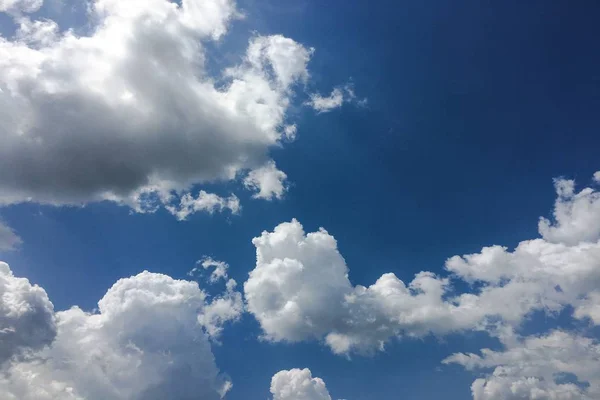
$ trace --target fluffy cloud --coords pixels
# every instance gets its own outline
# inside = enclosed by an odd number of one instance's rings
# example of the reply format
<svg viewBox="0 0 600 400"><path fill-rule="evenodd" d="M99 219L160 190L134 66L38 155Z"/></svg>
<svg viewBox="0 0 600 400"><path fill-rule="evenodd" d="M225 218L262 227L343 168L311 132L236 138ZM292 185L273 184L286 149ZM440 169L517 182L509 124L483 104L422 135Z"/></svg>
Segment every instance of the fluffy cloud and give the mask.
<svg viewBox="0 0 600 400"><path fill-rule="evenodd" d="M352 286L348 278L348 271L344 260L338 251L336 240L323 229L306 235L298 220L281 224L272 232L266 232L252 241L257 249L257 264L244 286L248 309L259 321L267 338L276 341L297 341L322 337L335 353L344 353L355 350L364 351L382 347L384 342L393 336L402 334L417 335L427 334L432 330L444 332L475 324L482 314L469 302L463 307L442 300L448 282L430 273L421 273L407 286L393 274L386 274L370 287Z"/></svg>
<svg viewBox="0 0 600 400"><path fill-rule="evenodd" d="M600 344L591 339L557 330L543 336L533 336L520 340L508 342L504 339L505 351L482 350L481 355L471 354L454 354L443 362L460 364L469 370L493 370L486 376L474 381L471 388L474 400L492 400L548 399L565 400L596 399L600 398Z"/></svg>
<svg viewBox="0 0 600 400"><path fill-rule="evenodd" d="M22 243L22 239L15 233L13 229L2 223L0 219L0 251L9 251L13 250L18 247Z"/></svg>
<svg viewBox="0 0 600 400"><path fill-rule="evenodd" d="M14 282L10 291L20 297L2 295L2 299L17 299L6 304L14 309L8 320L16 336L22 338L13 348L25 345L39 350L25 359L14 359L6 363L0 375L0 391L8 400L82 399L221 399L232 384L219 373L205 332L218 333L222 323L236 318L240 314L230 310L227 315L223 299L237 297L237 302L241 305L241 295L228 288L227 294L210 302L197 283L173 279L165 275L144 272L134 277L119 280L98 303L98 312L88 313L76 307L53 314L51 305L42 289L30 286L26 280L13 278L6 264L1 265L3 275Z"/></svg>
<svg viewBox="0 0 600 400"><path fill-rule="evenodd" d="M309 79L307 67L313 50L280 35L252 37L242 61L212 77L206 66L210 56L203 44L224 36L230 22L238 16L233 0L184 0L179 4L166 0L93 0L90 5L90 35L79 36L51 21L31 20L27 17L14 16L19 28L13 39L0 37L0 165L0 206L28 201L59 205L108 200L129 205L140 212L156 210L155 204L148 208L146 202L153 194L162 203L170 204L181 219L193 211L229 208L234 212L239 205L234 199L214 199L210 205L203 205L204 198L194 199L185 195L180 206L172 205L195 184L234 179L252 170L246 183L258 191L257 197L281 197L285 173L272 170L268 150L295 136L295 126L287 123L287 111L297 83ZM0 12L15 9L32 11L42 3L36 0L0 1Z"/></svg>
<svg viewBox="0 0 600 400"><path fill-rule="evenodd" d="M252 197L268 200L275 198L280 199L287 190L286 180L288 176L282 171L278 170L274 162L272 161L265 165L250 172L244 180L245 187L257 191Z"/></svg>
<svg viewBox="0 0 600 400"><path fill-rule="evenodd" d="M313 378L310 369L292 369L290 370L284 370L279 372L272 377L271 386L270 390L274 400L331 400L329 393L323 380L317 377Z"/></svg>
<svg viewBox="0 0 600 400"><path fill-rule="evenodd" d="M57 329L55 322L53 305L50 301L45 291L37 285L31 285L27 279L15 277L7 264L0 261L0 367L13 357L24 355L40 349L49 344L55 339Z"/></svg>
<svg viewBox="0 0 600 400"><path fill-rule="evenodd" d="M307 104L315 110L319 112L327 112L337 108L341 107L344 101L344 94L340 88L335 88L328 97L324 97L318 94L313 94Z"/></svg>
<svg viewBox="0 0 600 400"><path fill-rule="evenodd" d="M594 242L600 238L600 194L591 188L585 188L576 193L574 180L556 179L555 185L558 196L553 214L556 221L554 224L545 218L541 218L539 224L539 230L543 238L551 242L559 243L574 244L584 241ZM600 175L600 170L594 174L594 178L597 182Z"/></svg>
<svg viewBox="0 0 600 400"><path fill-rule="evenodd" d="M323 229L306 235L298 220L283 224L253 240L257 254L257 263L244 286L249 311L258 319L267 339L278 341L323 340L335 353L366 352L382 348L390 338L401 336L419 337L430 334L442 335L452 331L471 330L491 330L499 320L503 326L518 327L531 312L538 310L553 313L573 305L576 317L598 320L597 295L595 291L600 284L600 239L596 224L598 193L588 187L575 195L572 181L558 180L556 184L558 197L555 209L556 223L547 225L554 235L561 236L561 241L548 240L545 225L539 227L544 238L523 241L512 251L500 246L487 247L477 254L451 257L445 264L449 277L438 276L430 272L420 272L408 285L391 273L385 274L369 287L353 286L348 279L348 269L334 238ZM452 284L455 279L471 285L471 290L456 294Z"/></svg>

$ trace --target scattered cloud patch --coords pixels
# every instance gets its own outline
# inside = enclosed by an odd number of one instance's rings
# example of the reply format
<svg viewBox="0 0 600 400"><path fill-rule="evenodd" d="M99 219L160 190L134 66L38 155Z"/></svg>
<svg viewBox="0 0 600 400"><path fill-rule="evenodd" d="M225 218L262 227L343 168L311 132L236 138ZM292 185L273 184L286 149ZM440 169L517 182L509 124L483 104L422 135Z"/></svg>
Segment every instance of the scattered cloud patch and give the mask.
<svg viewBox="0 0 600 400"><path fill-rule="evenodd" d="M352 102L359 106L364 107L367 103L367 99L357 99L353 86L348 84L343 87L334 88L332 92L327 96L323 96L317 93L311 94L309 99L305 104L309 106L319 113L329 112L340 107L347 102Z"/></svg>
<svg viewBox="0 0 600 400"><path fill-rule="evenodd" d="M226 262L215 260L210 257L206 256L199 261L198 260L196 264L201 266L205 271L209 269L214 268L211 274L209 279L210 283L215 283L222 279L225 280L228 278L228 272L229 266ZM189 276L193 276L199 271L199 267L195 267L188 273Z"/></svg>
<svg viewBox="0 0 600 400"><path fill-rule="evenodd" d="M181 197L178 205L166 205L166 209L180 221L184 221L192 214L199 212L206 212L213 215L216 212L223 212L228 209L233 214L240 214L241 208L239 198L233 194L226 198L201 190L195 199L189 192Z"/></svg>
<svg viewBox="0 0 600 400"><path fill-rule="evenodd" d="M329 393L323 380L317 377L313 378L310 370L306 368L300 369L282 370L275 374L272 378L270 391L273 396L273 400L331 400Z"/></svg>
<svg viewBox="0 0 600 400"><path fill-rule="evenodd" d="M335 88L329 96L324 97L319 94L312 94L309 101L306 103L310 106L317 112L328 112L337 108L341 107L344 101L344 94L340 88Z"/></svg>

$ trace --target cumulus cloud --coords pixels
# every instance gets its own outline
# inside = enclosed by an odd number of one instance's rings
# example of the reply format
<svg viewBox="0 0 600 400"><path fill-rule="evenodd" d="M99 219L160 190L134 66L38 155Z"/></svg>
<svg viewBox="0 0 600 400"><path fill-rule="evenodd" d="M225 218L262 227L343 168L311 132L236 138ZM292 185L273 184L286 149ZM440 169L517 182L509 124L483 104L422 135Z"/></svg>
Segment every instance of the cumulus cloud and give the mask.
<svg viewBox="0 0 600 400"><path fill-rule="evenodd" d="M442 361L447 364L452 363L459 364L472 371L483 371L492 370L486 376L475 380L471 387L474 400L560 399L565 400L594 399L600 398L600 345L594 340L563 331L557 330L542 336L532 336L515 341L503 342L506 347L502 352L483 348L481 355L473 354L455 354Z"/></svg>
<svg viewBox="0 0 600 400"><path fill-rule="evenodd" d="M234 318L231 310L227 316L221 300L235 295L232 288L225 295L210 302L197 283L173 279L166 275L144 272L138 275L117 281L99 302L97 313L86 312L77 307L53 314L51 305L42 289L30 286L26 280L21 279L17 292L30 291L26 298L15 303L20 307L9 318L22 318L23 323L8 325L17 327L14 331L22 338L34 337L35 341L27 339L26 344L39 350L25 359L14 359L6 363L0 373L0 391L8 400L95 399L221 399L232 385L217 369L206 332L218 334L221 324ZM40 341L26 330L36 320L44 322L35 330L36 336L45 330L56 333ZM3 274L12 279L8 267L3 263ZM38 305L32 301L39 297ZM237 294L240 304L242 295ZM42 349L40 344L48 345Z"/></svg>
<svg viewBox="0 0 600 400"><path fill-rule="evenodd" d="M0 368L7 361L16 356L25 355L40 349L49 344L54 340L57 330L54 317L54 309L44 289L36 285L32 285L27 279L15 277L7 264L0 261Z"/></svg>
<svg viewBox="0 0 600 400"><path fill-rule="evenodd" d="M348 278L348 269L333 236L323 229L306 235L299 221L283 223L253 240L257 255L257 263L244 286L248 309L259 321L267 339L277 341L323 340L334 353L367 352L382 348L390 338L405 336L419 337L430 334L440 335L461 330L486 330L492 333L499 320L502 326L517 327L535 310L552 314L571 306L576 310L575 317L597 321L597 289L600 284L600 237L595 220L595 210L598 193L590 189L584 189L577 195L564 195L573 192L574 182L559 180L557 186L559 199L555 206L556 223L550 228L561 232L562 242L547 240L545 228L539 227L543 238L522 241L513 251L501 246L485 247L480 253L451 257L444 265L449 275L445 277L422 271L407 284L391 273L385 274L369 287L352 285ZM454 279L470 285L472 289L458 294L453 286Z"/></svg>
<svg viewBox="0 0 600 400"><path fill-rule="evenodd" d="M14 230L6 225L0 220L0 251L11 251L15 249L22 244L22 240L14 231Z"/></svg>
<svg viewBox="0 0 600 400"><path fill-rule="evenodd" d="M317 377L313 378L310 369L300 369L282 370L275 374L272 378L270 391L273 396L273 400L331 400L329 393L323 380Z"/></svg>
<svg viewBox="0 0 600 400"><path fill-rule="evenodd" d="M384 342L393 336L403 334L422 336L433 330L443 332L474 325L482 316L469 301L463 306L442 300L448 282L430 273L422 272L407 286L393 274L386 274L370 287L352 286L348 278L348 270L342 255L338 252L336 240L323 229L306 235L299 221L294 220L289 223L282 223L272 232L266 232L252 241L257 250L257 264L244 285L244 289L249 311L258 319L267 339L278 341L296 341L325 338L327 344L335 353L346 353L352 351L368 351L382 347Z"/></svg>
<svg viewBox="0 0 600 400"><path fill-rule="evenodd" d="M297 83L309 80L308 63L314 51L282 35L253 36L239 63L211 76L206 66L210 55L203 43L221 38L226 32L230 22L239 16L233 0L183 0L180 4L166 0L92 0L89 9L90 34L81 37L49 20L32 20L27 17L14 16L19 29L13 38L0 37L0 165L0 205L30 202L58 205L83 203L106 200L128 205L138 211L155 211L156 204L147 205L148 198L154 195L159 205L166 203L180 219L198 210L240 209L236 198L192 198L187 193L191 187L202 183L236 179L251 170L246 184L258 191L256 198L281 197L285 173L275 169L268 156L269 149L295 137L296 127L287 122L287 114ZM41 5L39 0L2 0L0 11L14 10L33 11Z"/></svg>
<svg viewBox="0 0 600 400"><path fill-rule="evenodd" d="M565 179L555 179L555 186L558 197L556 201L553 215L555 220L555 224L545 218L541 218L539 222L539 230L544 239L557 243L575 244L582 241L596 241L600 236L600 193L588 187L576 193L574 181ZM594 176L595 180L600 175L598 172Z"/></svg>
<svg viewBox="0 0 600 400"><path fill-rule="evenodd" d="M282 198L287 189L287 183L286 185L287 175L282 171L277 169L275 162L271 161L261 167L251 171L244 180L245 186L249 189L256 191L253 197L268 200L275 198L279 199Z"/></svg>

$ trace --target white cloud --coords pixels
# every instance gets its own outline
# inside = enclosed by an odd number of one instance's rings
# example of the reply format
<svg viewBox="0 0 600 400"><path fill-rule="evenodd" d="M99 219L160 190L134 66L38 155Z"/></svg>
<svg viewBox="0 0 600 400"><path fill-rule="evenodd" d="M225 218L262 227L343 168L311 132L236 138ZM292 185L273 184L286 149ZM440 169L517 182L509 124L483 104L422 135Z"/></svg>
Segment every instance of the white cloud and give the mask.
<svg viewBox="0 0 600 400"><path fill-rule="evenodd" d="M199 317L199 321L204 327L209 335L217 340L221 333L225 324L229 322L234 322L239 320L244 310L244 305L241 293L236 291L237 284L234 279L229 279L226 283L226 291L224 295L217 297L205 306Z"/></svg>
<svg viewBox="0 0 600 400"><path fill-rule="evenodd" d="M0 0L0 12L18 13L22 12L29 13L37 11L43 4L43 0Z"/></svg>
<svg viewBox="0 0 600 400"><path fill-rule="evenodd" d="M167 205L166 207L169 212L175 216L178 220L182 221L187 219L189 215L198 212L207 212L210 214L217 212L222 212L226 210L230 210L232 214L239 214L241 207L240 202L238 197L232 194L230 197L224 198L212 193L201 190L196 198L193 198L192 195L188 193L182 196L178 205Z"/></svg>
<svg viewBox="0 0 600 400"><path fill-rule="evenodd" d="M87 400L122 399L220 399L232 385L218 371L205 331L218 333L223 322L234 319L235 312L227 311L221 300L236 295L241 303L241 294L231 291L209 303L197 283L173 279L165 275L144 272L139 275L116 282L99 302L97 313L88 313L76 307L55 314L57 333L52 343L23 360L14 360L7 363L0 377L0 390L7 400L83 399ZM46 298L42 289L37 288Z"/></svg>
<svg viewBox="0 0 600 400"><path fill-rule="evenodd" d="M226 33L229 23L239 15L232 0L182 0L181 5L165 0L93 0L90 5L90 36L77 36L73 31L60 28L53 22L15 17L20 27L14 39L0 38L0 168L0 205L30 202L59 205L108 200L128 205L139 211L153 211L155 206L146 208L147 197L152 194L173 207L172 201L198 183L235 179L242 171L259 169L268 162L268 150L295 135L295 129L287 123L287 111L294 93L295 84L309 79L307 65L313 50L280 35L251 37L243 61L212 77L205 66L210 55L203 46L204 42L218 39ZM39 7L40 1L4 1L0 10L19 8L29 10ZM259 188L259 197L279 195L279 187Z"/></svg>
<svg viewBox="0 0 600 400"><path fill-rule="evenodd" d="M200 266L205 270L212 268L215 268L211 273L209 281L211 283L215 283L222 279L228 279L228 273L227 273L229 266L226 262L215 260L211 257L206 256L195 263ZM194 267L187 275L192 276L199 270L198 267Z"/></svg>
<svg viewBox="0 0 600 400"><path fill-rule="evenodd" d="M574 312L574 316L579 319L589 318L593 324L600 326L600 292L597 290L595 290L579 301Z"/></svg>
<svg viewBox="0 0 600 400"><path fill-rule="evenodd" d="M272 378L270 391L273 396L273 400L331 400L329 393L323 380L317 377L313 378L310 369L300 369L282 370L275 374Z"/></svg>
<svg viewBox="0 0 600 400"><path fill-rule="evenodd" d="M22 244L22 239L15 233L13 229L12 229L6 225L0 220L0 251L11 251L15 249Z"/></svg>
<svg viewBox="0 0 600 400"><path fill-rule="evenodd" d="M252 197L268 200L275 198L279 199L282 198L287 189L287 183L286 185L287 175L282 171L277 169L275 162L271 161L261 167L250 171L246 178L244 179L244 183L247 188L257 192Z"/></svg>
<svg viewBox="0 0 600 400"><path fill-rule="evenodd" d="M539 222L539 230L542 236L548 241L558 243L574 244L583 241L595 242L600 238L600 194L589 187L583 189L579 192L575 192L575 184L574 180L559 179L555 179L555 185L558 196L555 204L554 215L556 222L554 223L545 218L541 218Z"/></svg>
<svg viewBox="0 0 600 400"><path fill-rule="evenodd" d="M386 274L370 287L352 286L348 278L348 271L344 260L338 251L336 240L323 229L306 235L298 221L294 220L289 223L281 223L272 233L266 232L252 241L257 249L257 264L244 286L248 309L258 319L267 338L276 341L296 341L325 338L327 345L336 353L346 353L352 351L368 351L382 347L384 342L391 337L402 334L419 336L427 334L431 331L446 332L475 325L483 316L485 311L478 311L471 298L464 299L464 304L456 304L442 300L448 282L430 273L422 272L407 286L393 274Z"/></svg>
<svg viewBox="0 0 600 400"><path fill-rule="evenodd" d="M364 352L382 349L387 340L400 336L419 337L433 333L439 335L462 330L488 330L495 335L493 321L500 321L502 325L517 327L535 310L553 314L569 306L575 307L577 318L591 317L592 322L598 321L596 300L600 298L593 293L600 284L600 240L591 233L596 229L592 211L583 220L581 212L554 211L560 218L555 229L571 232L567 243L536 239L523 241L512 251L500 246L485 247L477 254L451 257L446 263L446 270L452 274L445 278L429 272L421 272L407 285L393 274L384 274L371 286L352 285L348 278L348 269L333 237L324 230L307 234L296 220L278 225L273 232L265 232L253 240L257 253L257 263L244 286L249 311L258 319L267 339L279 341L323 340L335 353ZM558 208L580 209L573 204L584 199L588 204L599 194L587 189L567 201L564 196L565 191L559 186ZM453 280L460 280L472 285L471 290L457 294L452 285ZM578 230L567 230L573 226ZM576 238L583 241L573 243Z"/></svg>
<svg viewBox="0 0 600 400"><path fill-rule="evenodd" d="M352 84L348 84L343 87L334 88L329 96L323 96L317 93L311 94L310 99L305 104L309 106L319 113L329 112L342 106L346 102L353 102L359 106L363 106L367 104L367 99L362 99L358 100L354 91L354 88Z"/></svg>
<svg viewBox="0 0 600 400"><path fill-rule="evenodd" d="M344 101L344 94L340 88L335 88L328 97L324 97L318 94L312 94L307 104L315 110L319 112L328 112L334 109L341 107Z"/></svg>
<svg viewBox="0 0 600 400"><path fill-rule="evenodd" d="M482 350L481 355L471 354L454 354L443 362L460 364L469 370L493 370L489 374L474 381L471 388L474 400L505 400L536 399L575 400L600 398L600 345L591 339L557 330L543 336L533 336L511 343L505 343L506 349L502 351Z"/></svg>
<svg viewBox="0 0 600 400"><path fill-rule="evenodd" d="M594 173L593 178L596 183L600 183L600 171L598 171Z"/></svg>
<svg viewBox="0 0 600 400"><path fill-rule="evenodd" d="M22 356L39 349L51 343L56 335L56 327L54 316L53 306L44 290L36 285L31 285L27 279L15 277L7 264L0 261L0 369L5 362L15 356Z"/></svg>

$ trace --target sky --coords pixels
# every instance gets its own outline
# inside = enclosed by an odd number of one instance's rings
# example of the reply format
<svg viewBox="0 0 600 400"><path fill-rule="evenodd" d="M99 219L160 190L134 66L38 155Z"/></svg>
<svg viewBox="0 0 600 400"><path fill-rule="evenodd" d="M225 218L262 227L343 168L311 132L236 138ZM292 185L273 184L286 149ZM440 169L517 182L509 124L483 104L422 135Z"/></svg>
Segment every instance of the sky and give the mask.
<svg viewBox="0 0 600 400"><path fill-rule="evenodd" d="M382 399L567 400L600 398L600 116L600 26L600 4L592 1L438 1L170 0L0 0L0 397L12 400L217 400L355 400Z"/></svg>

